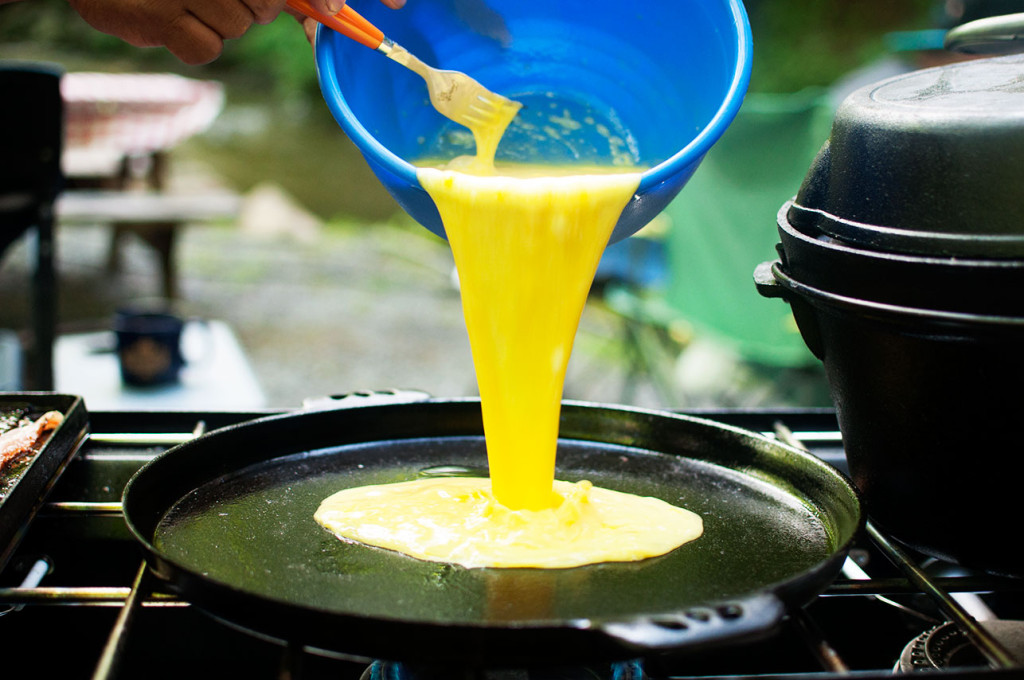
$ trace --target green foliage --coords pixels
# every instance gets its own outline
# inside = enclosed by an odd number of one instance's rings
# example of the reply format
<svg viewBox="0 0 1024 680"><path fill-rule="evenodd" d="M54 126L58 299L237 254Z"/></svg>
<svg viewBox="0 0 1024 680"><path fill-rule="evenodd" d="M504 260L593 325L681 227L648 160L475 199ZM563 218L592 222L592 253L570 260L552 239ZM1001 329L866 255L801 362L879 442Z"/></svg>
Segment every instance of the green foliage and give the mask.
<svg viewBox="0 0 1024 680"><path fill-rule="evenodd" d="M747 0L747 6L754 42L754 52L751 90L767 92L792 92L811 86L827 86L844 74L885 53L884 37L887 32L930 28L929 17L935 5L935 0L759 0Z"/></svg>
<svg viewBox="0 0 1024 680"><path fill-rule="evenodd" d="M934 7L934 0L746 0L754 37L754 62L751 90L785 92L812 86L826 86L845 73L884 52L884 36L886 32L930 27L929 14ZM65 56L111 61L131 61L127 68L184 72L193 76L248 82L264 93L270 91L279 99L318 99L312 51L295 19L285 14L267 26L253 26L243 38L228 42L222 57L209 66L185 68L163 49L140 50L92 29L62 0L25 0L0 6L0 47L5 43L31 43L40 48L56 50Z"/></svg>
<svg viewBox="0 0 1024 680"><path fill-rule="evenodd" d="M77 15L66 2L47 0L26 0L0 6L0 44L31 46L38 58L51 57L62 62L66 59L90 61L117 62L123 59L131 59L137 66L163 62L173 58L162 50L141 50L113 37L96 31Z"/></svg>
<svg viewBox="0 0 1024 680"><path fill-rule="evenodd" d="M277 95L286 99L298 97L319 96L313 52L298 21L289 15L283 14L270 25L255 25L240 39L228 43L221 58L210 67L217 72L229 69L235 74L262 78L268 86L272 87Z"/></svg>

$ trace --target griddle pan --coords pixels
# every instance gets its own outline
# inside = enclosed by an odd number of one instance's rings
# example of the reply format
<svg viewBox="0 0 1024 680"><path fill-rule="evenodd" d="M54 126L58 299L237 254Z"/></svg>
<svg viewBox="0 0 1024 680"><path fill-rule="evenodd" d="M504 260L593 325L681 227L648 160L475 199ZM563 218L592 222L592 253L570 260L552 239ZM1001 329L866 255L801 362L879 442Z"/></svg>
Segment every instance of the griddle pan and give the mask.
<svg viewBox="0 0 1024 680"><path fill-rule="evenodd" d="M343 487L410 480L425 474L485 474L486 460L478 400L431 401L288 413L217 430L167 451L140 470L127 485L123 498L126 521L146 552L150 569L185 599L226 622L282 641L366 658L497 667L623 659L706 646L766 634L790 608L804 605L834 579L862 520L858 495L845 477L820 460L765 437L706 420L659 412L566 402L563 406L556 476L659 498L697 512L705 522L705 535L667 555L634 563L612 563L568 569L474 569L417 560L393 552L339 540L312 520L320 501Z"/></svg>

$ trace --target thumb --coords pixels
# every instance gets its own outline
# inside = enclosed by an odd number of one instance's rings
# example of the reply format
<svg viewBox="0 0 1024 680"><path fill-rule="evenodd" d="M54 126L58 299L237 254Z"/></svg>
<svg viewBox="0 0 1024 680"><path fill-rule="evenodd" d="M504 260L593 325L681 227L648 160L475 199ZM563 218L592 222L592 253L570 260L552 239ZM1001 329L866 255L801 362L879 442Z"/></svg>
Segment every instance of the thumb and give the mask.
<svg viewBox="0 0 1024 680"><path fill-rule="evenodd" d="M302 18L302 26L308 41L311 45L315 43L315 39L318 22L310 18Z"/></svg>

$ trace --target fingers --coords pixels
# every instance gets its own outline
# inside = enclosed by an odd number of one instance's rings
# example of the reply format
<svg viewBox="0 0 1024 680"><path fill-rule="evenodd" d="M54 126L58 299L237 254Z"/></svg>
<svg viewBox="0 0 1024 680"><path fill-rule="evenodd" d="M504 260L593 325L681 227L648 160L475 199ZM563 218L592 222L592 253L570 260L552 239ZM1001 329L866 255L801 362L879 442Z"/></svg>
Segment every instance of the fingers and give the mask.
<svg viewBox="0 0 1024 680"><path fill-rule="evenodd" d="M215 60L222 53L225 41L241 37L253 23L268 23L274 20L284 5L285 0L180 0L172 1L163 6L178 10L168 17L165 25L155 29L160 31L154 40L158 44L162 44L184 63L191 65L205 64Z"/></svg>
<svg viewBox="0 0 1024 680"><path fill-rule="evenodd" d="M282 6L285 0L181 0L177 7L178 12L172 15L157 40L183 62L190 65L207 64L221 55L225 40L240 38L259 17L274 19ZM174 3L166 3L172 7Z"/></svg>
<svg viewBox="0 0 1024 680"><path fill-rule="evenodd" d="M346 3L346 0L308 0L310 5L317 12L330 16L338 13Z"/></svg>
<svg viewBox="0 0 1024 680"><path fill-rule="evenodd" d="M188 13L207 26L224 40L241 37L255 21L255 15L244 2L193 2L188 5Z"/></svg>
<svg viewBox="0 0 1024 680"><path fill-rule="evenodd" d="M203 64L215 59L222 53L224 41L241 37L253 23L271 23L285 7L287 0L68 0L71 5L85 21L100 31L116 36L133 45L144 47L163 45L182 61L188 64ZM345 0L308 0L319 12L335 14L345 5ZM406 0L380 0L383 4L396 9L404 6ZM314 22L303 22L306 33L309 38L315 29Z"/></svg>
<svg viewBox="0 0 1024 680"><path fill-rule="evenodd" d="M303 29L307 39L311 45L315 44L315 40L318 23L313 19L304 17L301 21Z"/></svg>
<svg viewBox="0 0 1024 680"><path fill-rule="evenodd" d="M241 0L249 10L253 16L256 23L265 25L274 21L283 8L285 0Z"/></svg>
<svg viewBox="0 0 1024 680"><path fill-rule="evenodd" d="M309 0L310 5L319 12L331 16L338 13L346 3L346 0ZM406 4L406 0L379 0L384 4L393 9L398 9L402 7Z"/></svg>
<svg viewBox="0 0 1024 680"><path fill-rule="evenodd" d="M185 64L194 65L206 64L219 57L223 49L224 39L222 35L192 14L182 14L166 29L160 40L167 49Z"/></svg>

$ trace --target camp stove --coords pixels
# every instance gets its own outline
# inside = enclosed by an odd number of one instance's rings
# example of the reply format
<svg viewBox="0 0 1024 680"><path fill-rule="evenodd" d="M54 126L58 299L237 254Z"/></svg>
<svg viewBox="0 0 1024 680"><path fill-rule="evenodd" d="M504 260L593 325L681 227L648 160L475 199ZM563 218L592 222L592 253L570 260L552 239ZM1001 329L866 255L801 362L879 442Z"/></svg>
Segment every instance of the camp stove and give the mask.
<svg viewBox="0 0 1024 680"><path fill-rule="evenodd" d="M17 661L42 677L153 678L220 675L255 678L324 678L361 680L432 680L443 677L500 680L603 678L618 680L795 675L811 678L882 677L926 670L958 676L1024 677L1022 641L1024 614L1024 580L968 571L908 552L868 523L839 578L806 608L790 612L765 639L587 667L510 669L443 667L355 657L292 645L251 632L212 617L167 591L146 569L142 553L125 526L120 510L120 493L133 473L156 455L209 430L247 421L269 413L166 413L90 412L89 434L25 534L0 577L0 630L9 664ZM832 410L702 411L696 415L800 443L841 470L844 466L841 439Z"/></svg>

